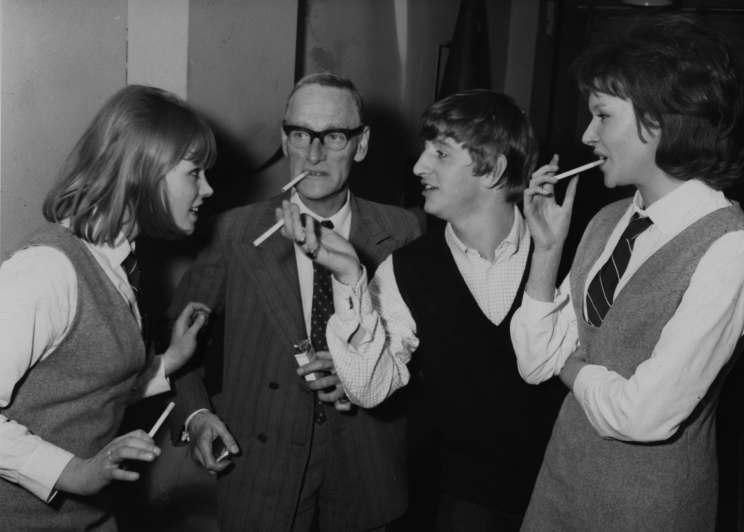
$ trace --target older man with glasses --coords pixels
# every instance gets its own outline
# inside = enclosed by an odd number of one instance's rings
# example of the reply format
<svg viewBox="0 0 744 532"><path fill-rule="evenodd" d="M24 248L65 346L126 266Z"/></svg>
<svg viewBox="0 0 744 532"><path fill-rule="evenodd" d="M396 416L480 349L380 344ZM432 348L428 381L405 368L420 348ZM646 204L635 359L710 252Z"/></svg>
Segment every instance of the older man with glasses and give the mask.
<svg viewBox="0 0 744 532"><path fill-rule="evenodd" d="M196 461L218 475L219 517L221 530L326 531L382 530L406 510L404 420L395 403L369 411L350 406L326 349L326 323L335 306L349 303L334 298L335 286L329 272L306 256L307 248L275 235L255 246L252 241L275 222L283 200L297 205L301 213L325 223L351 242L370 273L385 257L421 233L416 217L402 208L365 201L349 193L348 182L353 164L366 158L371 129L364 124L362 100L352 81L326 72L301 78L289 96L282 126L282 148L289 160L290 178L305 175L286 195L224 213L217 222L215 236L182 279L170 310L176 314L188 300L200 300L209 305L218 321L224 321L222 361L184 375L177 382L179 412ZM306 382L298 376L298 363L303 374L312 367L315 380ZM224 443L229 458L219 460L217 448ZM217 383L208 391L203 382Z"/></svg>

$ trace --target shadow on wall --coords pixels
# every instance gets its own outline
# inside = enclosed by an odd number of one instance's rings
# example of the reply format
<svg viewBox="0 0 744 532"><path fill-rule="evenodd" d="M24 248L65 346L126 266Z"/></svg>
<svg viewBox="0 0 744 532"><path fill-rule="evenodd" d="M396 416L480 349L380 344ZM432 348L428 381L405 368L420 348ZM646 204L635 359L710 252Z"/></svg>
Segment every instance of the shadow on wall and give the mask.
<svg viewBox="0 0 744 532"><path fill-rule="evenodd" d="M404 191L405 183L412 178L411 171L409 141L411 133L399 111L389 106L372 103L365 108L366 121L371 129L369 149L366 159L352 170L350 185L353 192L366 199L397 205L406 204Z"/></svg>

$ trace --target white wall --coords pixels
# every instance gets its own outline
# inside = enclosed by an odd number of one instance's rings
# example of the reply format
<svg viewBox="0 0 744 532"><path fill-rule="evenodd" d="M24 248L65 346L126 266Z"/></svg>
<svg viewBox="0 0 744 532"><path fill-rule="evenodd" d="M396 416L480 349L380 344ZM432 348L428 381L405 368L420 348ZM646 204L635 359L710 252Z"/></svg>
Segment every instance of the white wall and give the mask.
<svg viewBox="0 0 744 532"><path fill-rule="evenodd" d="M0 164L0 258L4 259L27 235L42 225L41 207L44 197L65 157L98 108L109 95L125 84L127 0L1 0L2 26L0 57L2 69Z"/></svg>

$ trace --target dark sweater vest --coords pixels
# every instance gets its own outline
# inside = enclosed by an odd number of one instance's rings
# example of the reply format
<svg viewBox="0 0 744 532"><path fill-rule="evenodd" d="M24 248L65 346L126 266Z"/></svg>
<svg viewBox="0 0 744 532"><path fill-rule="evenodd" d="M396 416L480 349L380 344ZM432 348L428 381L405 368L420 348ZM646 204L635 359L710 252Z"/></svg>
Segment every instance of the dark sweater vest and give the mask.
<svg viewBox="0 0 744 532"><path fill-rule="evenodd" d="M82 242L65 229L56 225L31 239L29 245L44 245L59 249L70 259L77 273L78 291L76 315L67 336L54 352L31 368L16 387L11 404L2 411L3 415L22 424L42 438L82 458L91 457L115 437L137 375L145 363L144 347L136 321L127 304ZM94 497L80 497L60 492L49 505L22 488L9 482L0 481L0 531L116 530L105 492Z"/></svg>
<svg viewBox="0 0 744 532"><path fill-rule="evenodd" d="M669 440L644 443L602 438L590 424L582 408L572 393L567 395L558 417L525 519L524 530L535 531L551 530L654 531L668 530L696 532L715 529L717 490L717 476L715 414L721 383L726 372L725 367L691 414ZM583 292L588 272L600 254L613 229L627 208L630 200L622 200L606 207L597 214L588 227L578 248L571 271L571 294L576 314L580 344L588 362L601 365L629 379L638 365L649 358L664 327L676 311L700 260L713 242L728 232L744 229L744 215L738 206L718 209L689 226L645 261L621 290L600 327L592 327L583 318Z"/></svg>
<svg viewBox="0 0 744 532"><path fill-rule="evenodd" d="M438 475L439 491L513 514L522 513L527 503L554 417L559 398L551 385L530 386L520 378L509 334L509 324L512 314L520 304L526 273L510 310L500 325L494 325L481 311L459 272L441 230L433 231L393 254L395 276L401 293L415 320L421 344L413 356L409 389L409 436L413 478L418 467L429 475ZM421 464L424 456L431 463Z"/></svg>

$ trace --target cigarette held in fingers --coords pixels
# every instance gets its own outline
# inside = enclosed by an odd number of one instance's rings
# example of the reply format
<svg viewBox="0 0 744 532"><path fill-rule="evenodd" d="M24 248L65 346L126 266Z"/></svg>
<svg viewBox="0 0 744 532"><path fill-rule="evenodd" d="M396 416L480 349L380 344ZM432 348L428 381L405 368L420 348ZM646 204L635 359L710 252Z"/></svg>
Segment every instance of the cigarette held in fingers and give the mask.
<svg viewBox="0 0 744 532"><path fill-rule="evenodd" d="M267 239L281 228L284 224L284 220L279 220L273 225L253 241L253 246L257 247Z"/></svg>
<svg viewBox="0 0 744 532"><path fill-rule="evenodd" d="M280 229L284 224L283 220L279 220L253 241L254 247L257 247ZM282 192L285 192L291 188L308 175L308 171L303 171L282 187Z"/></svg>
<svg viewBox="0 0 744 532"><path fill-rule="evenodd" d="M591 162L561 173L554 176L556 181L572 176L576 174L597 166L604 163L605 159L601 159Z"/></svg>
<svg viewBox="0 0 744 532"><path fill-rule="evenodd" d="M169 402L165 409L153 426L150 430L148 434L150 438L153 438L168 416L175 406L175 402Z"/></svg>
<svg viewBox="0 0 744 532"><path fill-rule="evenodd" d="M303 171L294 178L289 182L282 187L282 192L286 192L287 191L308 175L309 171Z"/></svg>

